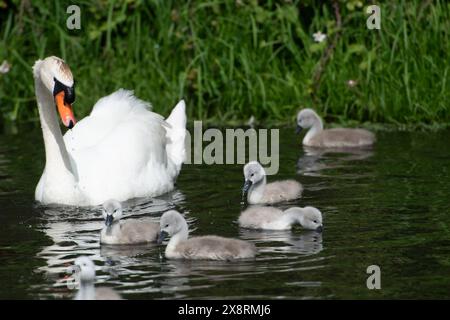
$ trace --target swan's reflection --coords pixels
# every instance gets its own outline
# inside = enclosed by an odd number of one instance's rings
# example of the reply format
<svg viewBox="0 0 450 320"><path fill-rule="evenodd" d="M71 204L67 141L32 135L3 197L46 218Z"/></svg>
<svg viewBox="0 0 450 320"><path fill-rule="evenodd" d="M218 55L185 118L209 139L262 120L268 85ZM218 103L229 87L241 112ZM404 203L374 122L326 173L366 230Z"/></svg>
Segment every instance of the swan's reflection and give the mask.
<svg viewBox="0 0 450 320"><path fill-rule="evenodd" d="M344 162L362 160L367 159L373 156L373 148L316 148L303 146L304 154L297 160L297 172L306 175L321 175L317 172L327 169L341 168L348 165Z"/></svg>
<svg viewBox="0 0 450 320"><path fill-rule="evenodd" d="M147 243L149 244L127 245L101 245L100 250L100 255L104 258L111 264L113 264L115 260L119 260L125 258L133 258L141 256L153 251L157 249L158 245L155 243Z"/></svg>
<svg viewBox="0 0 450 320"><path fill-rule="evenodd" d="M120 265L128 259L137 259L141 255L151 252L151 246L140 246L118 249L99 247L100 231L104 225L100 206L94 207L65 207L52 205L48 206L37 206L36 210L41 212L39 219L43 222L38 228L47 235L52 243L44 248L36 255L45 261L45 265L37 269L38 272L43 272L48 280L53 282L53 287L66 286L67 269L78 255L86 255L95 261L100 262L95 264L105 265L100 270L113 278L117 276L114 265ZM142 218L147 217L155 217L155 222L163 212L174 208L184 202L185 196L178 190L159 198L134 199L123 203L124 209L124 217ZM97 277L102 281L102 276Z"/></svg>
<svg viewBox="0 0 450 320"><path fill-rule="evenodd" d="M247 276L255 274L257 270L253 259L248 260L230 261L187 260L178 260L164 260L164 276L161 280L161 287L167 290L174 291L173 287L184 289L192 289L194 286L196 289L212 287L217 283L226 280L244 280Z"/></svg>
<svg viewBox="0 0 450 320"><path fill-rule="evenodd" d="M262 277L268 272L278 272L305 271L321 267L323 258L310 257L323 250L322 239L322 234L310 231L295 235L291 231L263 232L241 229L239 238L255 242L259 249L259 253L256 258L256 263L254 259L233 261L178 260L171 260L163 259L162 266L158 281L162 290L172 293L175 287L179 295L184 290L212 287L223 281L244 281L250 277ZM283 265L273 263L275 259L283 259ZM305 259L298 259L301 254Z"/></svg>
<svg viewBox="0 0 450 320"><path fill-rule="evenodd" d="M292 253L304 255L314 255L320 253L323 249L323 234L320 232L305 230L298 231L293 228L293 230L277 231L242 229L240 231L241 238L258 243L266 243L270 242L275 243L271 246L265 244L263 252L260 248L260 253L264 252L279 253Z"/></svg>
<svg viewBox="0 0 450 320"><path fill-rule="evenodd" d="M212 271L214 272L219 271L235 272L238 273L250 271L254 269L254 264L252 259L247 260L231 261L198 260L168 260L166 261L168 265L176 275L196 275L194 274L202 275L206 272ZM216 274L219 275L219 272Z"/></svg>
<svg viewBox="0 0 450 320"><path fill-rule="evenodd" d="M48 206L40 207L42 224L39 228L47 234L52 242L47 246L43 247L38 256L45 261L45 265L36 270L46 274L48 281L37 288L42 292L41 298L72 298L75 290L68 288L68 268L77 256L86 255L95 261L97 272L96 283L100 284L106 282L126 298L128 294L137 298L141 294L152 294L156 297L165 298L187 298L192 290L204 289L219 285L224 281L244 281L250 277L261 277L268 272L286 272L308 270L315 268L320 258L308 256L319 253L322 249L322 235L314 232L305 232L296 230L285 232L261 232L241 230L240 237L255 242L260 250L256 260L224 261L205 261L171 260L164 257L165 245L150 244L129 246L100 246L99 241L100 232L104 224L101 215L100 207L82 208ZM148 219L153 217L157 220L163 212L183 204L184 196L178 192L168 199L135 200L124 203L125 215ZM276 259L283 261L282 265L272 262ZM299 260L299 255L306 258ZM188 221L192 224L192 218Z"/></svg>

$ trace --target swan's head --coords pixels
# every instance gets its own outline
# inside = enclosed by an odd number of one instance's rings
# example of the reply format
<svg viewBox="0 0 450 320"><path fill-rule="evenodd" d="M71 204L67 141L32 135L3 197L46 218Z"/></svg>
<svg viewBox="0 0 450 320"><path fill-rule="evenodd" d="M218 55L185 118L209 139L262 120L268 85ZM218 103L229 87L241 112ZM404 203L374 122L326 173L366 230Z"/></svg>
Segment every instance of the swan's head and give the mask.
<svg viewBox="0 0 450 320"><path fill-rule="evenodd" d="M63 59L53 56L44 59L44 60L37 60L33 68L34 77L40 79L44 85L52 95L60 116L63 123L66 127L71 128L75 125L76 121L72 109L72 105L75 100L75 93L73 76L69 67Z"/></svg>
<svg viewBox="0 0 450 320"><path fill-rule="evenodd" d="M321 211L314 207L307 206L303 208L294 207L285 211L290 212L295 214L298 219L298 223L300 223L303 228L311 230L315 230L322 233L323 229L322 215Z"/></svg>
<svg viewBox="0 0 450 320"><path fill-rule="evenodd" d="M252 185L256 184L263 180L265 176L265 171L263 167L256 161L251 161L245 165L243 171L245 180L244 185L242 190L244 194L248 191Z"/></svg>
<svg viewBox="0 0 450 320"><path fill-rule="evenodd" d="M158 239L158 243L161 244L164 239L169 236L172 236L178 233L187 227L186 221L182 215L178 212L174 210L169 210L162 215L160 219L160 231Z"/></svg>
<svg viewBox="0 0 450 320"><path fill-rule="evenodd" d="M300 133L302 129L307 129L313 126L318 121L319 117L316 112L312 109L306 108L307 109L302 109L297 115L297 133Z"/></svg>
<svg viewBox="0 0 450 320"><path fill-rule="evenodd" d="M121 203L115 200L108 200L103 204L102 209L103 218L105 219L105 224L106 226L110 226L115 222L119 221L121 218L123 213Z"/></svg>
<svg viewBox="0 0 450 320"><path fill-rule="evenodd" d="M75 272L79 274L80 281L83 282L91 282L95 281L95 266L93 262L89 257L85 256L80 256L75 260L74 265L72 268Z"/></svg>

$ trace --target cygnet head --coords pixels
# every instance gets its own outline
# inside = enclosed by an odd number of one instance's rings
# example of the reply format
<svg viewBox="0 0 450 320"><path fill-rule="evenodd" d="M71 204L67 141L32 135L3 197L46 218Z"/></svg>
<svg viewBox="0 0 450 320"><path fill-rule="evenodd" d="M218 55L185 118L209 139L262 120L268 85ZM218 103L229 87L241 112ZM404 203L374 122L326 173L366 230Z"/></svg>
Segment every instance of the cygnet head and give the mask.
<svg viewBox="0 0 450 320"><path fill-rule="evenodd" d="M73 268L74 271L79 274L80 281L83 282L94 282L95 280L95 266L93 262L89 257L85 256L80 256L75 260Z"/></svg>
<svg viewBox="0 0 450 320"><path fill-rule="evenodd" d="M121 203L115 200L108 200L103 204L102 211L103 217L105 220L105 225L109 227L110 226L115 222L118 222L121 218L123 213Z"/></svg>
<svg viewBox="0 0 450 320"><path fill-rule="evenodd" d="M54 100L62 121L66 127L71 128L75 125L76 121L71 106L75 101L75 94L74 81L71 70L64 60L54 56L44 58L44 60L37 60L33 68L34 77L41 80L41 81L52 96Z"/></svg>
<svg viewBox="0 0 450 320"><path fill-rule="evenodd" d="M169 236L173 236L181 231L187 231L187 224L185 220L181 214L175 210L169 210L162 215L160 219L160 232L157 243L161 244L164 239Z"/></svg>
<svg viewBox="0 0 450 320"><path fill-rule="evenodd" d="M251 186L258 183L264 179L266 174L264 168L256 161L251 161L245 165L243 171L245 180L244 185L242 189L243 193L247 193Z"/></svg>
<svg viewBox="0 0 450 320"><path fill-rule="evenodd" d="M323 231L322 215L321 211L316 208L308 206L309 207L299 208L295 207L287 210L287 211L292 212L298 215L299 219L299 223L301 224L303 228L311 230L315 230L319 232Z"/></svg>
<svg viewBox="0 0 450 320"><path fill-rule="evenodd" d="M318 118L320 122L320 120L319 116L317 114L313 109L307 108L306 109L302 109L297 115L297 128L296 133L300 133L302 129L307 129L311 127L318 122Z"/></svg>

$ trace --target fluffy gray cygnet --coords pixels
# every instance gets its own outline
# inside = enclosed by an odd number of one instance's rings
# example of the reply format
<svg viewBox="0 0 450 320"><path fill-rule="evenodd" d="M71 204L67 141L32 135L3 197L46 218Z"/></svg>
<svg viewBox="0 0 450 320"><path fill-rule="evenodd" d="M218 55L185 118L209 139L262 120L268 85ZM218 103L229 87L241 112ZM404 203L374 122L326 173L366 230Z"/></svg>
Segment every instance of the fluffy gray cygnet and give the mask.
<svg viewBox="0 0 450 320"><path fill-rule="evenodd" d="M264 169L256 160L245 164L243 171L245 180L244 185L242 190L244 195L247 194L247 202L250 204L270 204L299 198L301 196L303 189L302 185L298 182L294 180L289 180L277 181L269 183L266 182L266 174Z"/></svg>
<svg viewBox="0 0 450 320"><path fill-rule="evenodd" d="M254 258L257 251L253 243L241 240L216 236L200 236L188 238L189 231L187 222L181 214L174 210L166 211L161 217L160 224L160 231L159 244L168 236L171 236L165 250L165 257L171 259L209 260L230 260Z"/></svg>

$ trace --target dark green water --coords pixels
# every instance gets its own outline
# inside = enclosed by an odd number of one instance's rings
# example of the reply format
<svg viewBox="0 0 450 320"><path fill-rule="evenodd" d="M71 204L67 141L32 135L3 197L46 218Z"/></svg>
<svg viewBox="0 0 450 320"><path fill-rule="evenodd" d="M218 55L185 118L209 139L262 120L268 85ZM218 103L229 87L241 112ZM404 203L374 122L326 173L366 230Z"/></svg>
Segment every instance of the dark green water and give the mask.
<svg viewBox="0 0 450 320"><path fill-rule="evenodd" d="M195 235L210 234L242 238L255 242L259 250L256 260L232 263L171 261L162 258L164 247L150 245L120 249L100 248L98 240L102 222L99 209L41 207L34 202L34 189L45 164L41 133L38 129L21 130L17 134L0 134L0 298L69 299L76 293L67 287L66 269L78 255L91 255L97 266L97 283L113 287L127 299L220 298L322 299L415 298L450 298L450 164L449 131L434 133L378 132L378 143L372 151L349 154L307 154L300 145L300 140L289 130L281 131L280 151L281 163L277 179L294 178L304 184L305 191L302 199L280 207L314 205L323 212L325 231L321 234L296 228L290 232L252 232L240 230L235 222L241 209L240 189L243 181L241 165L188 165L183 168L175 192L156 199L141 199L128 202L126 216L158 218L166 209L175 208L185 213ZM381 290L368 290L366 268L377 264L381 269Z"/></svg>

